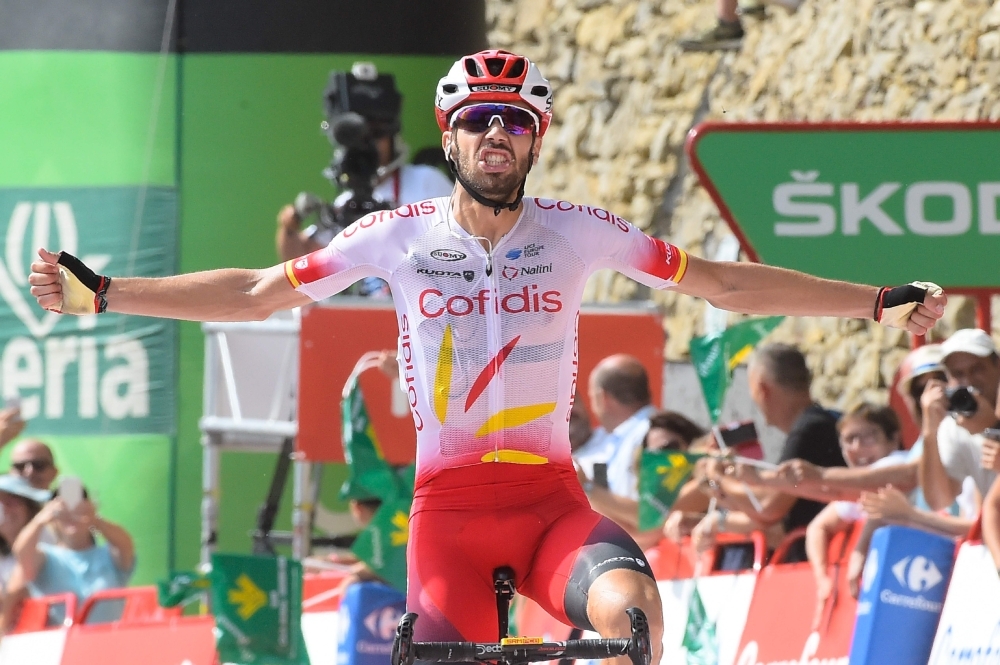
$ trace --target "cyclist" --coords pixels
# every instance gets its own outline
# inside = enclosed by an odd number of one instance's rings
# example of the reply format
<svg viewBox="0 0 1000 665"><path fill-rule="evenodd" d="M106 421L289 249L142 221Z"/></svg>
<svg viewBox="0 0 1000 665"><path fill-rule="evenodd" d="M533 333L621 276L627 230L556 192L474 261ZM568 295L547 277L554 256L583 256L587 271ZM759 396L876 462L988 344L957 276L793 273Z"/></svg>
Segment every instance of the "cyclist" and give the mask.
<svg viewBox="0 0 1000 665"><path fill-rule="evenodd" d="M936 286L922 283L882 288L826 280L761 264L708 262L645 234L607 210L541 198L523 198L525 180L539 153L551 116L552 87L528 59L505 51L485 51L459 59L437 86L436 109L444 152L458 181L452 195L371 214L354 223L318 252L263 270L224 269L162 278L111 278L97 275L71 255L40 250L29 279L41 307L78 315L104 311L192 320L254 320L334 294L367 275L388 281L398 316L400 381L408 396L418 437L416 490L410 520L408 607L419 614L415 640L496 640L496 620L491 571L502 564L513 567L517 588L559 619L610 638L631 635L625 608L637 605L649 618L656 663L663 629L660 597L642 552L621 528L591 510L572 466L567 424L577 386L577 322L586 277L597 268L613 268L647 285L705 298L717 307L753 314L866 317L921 335L941 316L947 298Z"/></svg>

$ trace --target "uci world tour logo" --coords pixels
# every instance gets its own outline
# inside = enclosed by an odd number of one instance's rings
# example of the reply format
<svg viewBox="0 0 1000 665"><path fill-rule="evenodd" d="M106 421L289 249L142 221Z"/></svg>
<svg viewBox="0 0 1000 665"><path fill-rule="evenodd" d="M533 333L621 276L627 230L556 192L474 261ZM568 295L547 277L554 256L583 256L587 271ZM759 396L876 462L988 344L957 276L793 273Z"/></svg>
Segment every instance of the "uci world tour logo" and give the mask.
<svg viewBox="0 0 1000 665"><path fill-rule="evenodd" d="M78 254L78 229L72 208L68 202L20 202L15 205L8 224L3 258L0 262L0 294L20 321L26 326L31 335L37 338L45 337L50 334L61 316L57 313L40 311L29 291L28 277L31 261L35 260L37 248L43 247L51 250L60 249L74 255ZM96 272L101 272L111 260L111 254L89 254L80 258ZM80 327L84 329L93 328L96 324L96 315L80 318ZM54 240L52 230L58 234Z"/></svg>

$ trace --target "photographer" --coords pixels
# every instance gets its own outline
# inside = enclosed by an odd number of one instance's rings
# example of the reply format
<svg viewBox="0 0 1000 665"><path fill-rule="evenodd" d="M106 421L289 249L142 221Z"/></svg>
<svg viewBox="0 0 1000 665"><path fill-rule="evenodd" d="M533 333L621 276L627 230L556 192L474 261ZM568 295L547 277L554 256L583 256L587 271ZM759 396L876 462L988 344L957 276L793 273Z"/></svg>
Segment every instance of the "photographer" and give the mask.
<svg viewBox="0 0 1000 665"><path fill-rule="evenodd" d="M964 329L956 332L942 344L943 363L948 377L947 385L939 380L929 381L920 399L924 414L923 428L924 450L919 469L921 485L928 504L935 510L946 509L961 492L963 479L972 477L981 498L985 495L997 474L995 462L990 469L983 466L985 448L993 449L984 443L983 429L996 426L997 417L995 412L1000 378L1000 363L993 340L986 332L976 329Z"/></svg>
<svg viewBox="0 0 1000 665"><path fill-rule="evenodd" d="M288 260L322 248L343 228L372 210L389 209L430 198L451 195L453 184L440 170L428 165L406 164L407 150L399 135L402 98L391 74L379 74L373 63L354 63L351 73L333 72L324 95L324 106L327 118L322 125L336 150L333 161L323 174L343 192L330 205L314 194L301 193L293 204L287 205L279 211L276 241L278 254L282 260ZM302 230L302 220L316 213L319 217L315 224Z"/></svg>

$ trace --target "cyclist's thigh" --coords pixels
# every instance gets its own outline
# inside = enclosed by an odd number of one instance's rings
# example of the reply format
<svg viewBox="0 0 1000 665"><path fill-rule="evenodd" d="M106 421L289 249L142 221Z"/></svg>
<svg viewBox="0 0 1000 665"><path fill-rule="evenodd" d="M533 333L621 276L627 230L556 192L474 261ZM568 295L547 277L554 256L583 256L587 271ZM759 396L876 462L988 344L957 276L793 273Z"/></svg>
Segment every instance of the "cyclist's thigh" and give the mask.
<svg viewBox="0 0 1000 665"><path fill-rule="evenodd" d="M537 602L554 617L580 628L593 629L587 614L587 603L590 586L603 573L616 569L631 569L653 577L650 568L641 549L619 525L591 510L588 506L572 511L556 521L545 535L536 553L530 574L520 588L523 593Z"/></svg>
<svg viewBox="0 0 1000 665"><path fill-rule="evenodd" d="M468 511L422 511L411 516L408 549L408 579L407 610L419 613L414 635L418 641L494 641L498 640L496 602L492 578L493 570L500 566L527 567L533 547L522 552L516 545L527 542L541 532L540 520L520 520L516 529L484 511L472 514ZM539 524L532 529L532 521Z"/></svg>

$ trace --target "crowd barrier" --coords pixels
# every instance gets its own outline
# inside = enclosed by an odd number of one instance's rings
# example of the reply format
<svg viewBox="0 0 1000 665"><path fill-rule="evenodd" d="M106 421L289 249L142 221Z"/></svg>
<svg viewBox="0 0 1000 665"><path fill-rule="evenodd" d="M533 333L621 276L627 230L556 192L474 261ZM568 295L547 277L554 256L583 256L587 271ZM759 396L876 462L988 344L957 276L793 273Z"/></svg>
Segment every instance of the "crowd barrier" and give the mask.
<svg viewBox="0 0 1000 665"><path fill-rule="evenodd" d="M815 580L809 563L785 561L803 534L791 534L765 565L766 546L761 535L744 538L725 535L716 548L699 557L688 544L661 543L648 554L664 604L664 663L687 663L683 643L692 597L696 588L718 649L718 665L848 665L858 605L848 591L845 566L860 529L834 538L829 547L830 571L837 583L816 624ZM156 603L156 589L140 587L99 592L80 607L72 595L27 600L15 630L0 641L0 665L216 665L211 616L181 616L179 611L162 609ZM1000 663L1000 580L988 551L978 540L969 540L958 548L950 584L945 573L941 583L949 586L928 665ZM312 664L338 663L338 643L351 621L341 615L340 572L305 576L302 629ZM519 597L513 624L520 634L558 640L569 638L570 628L550 618L536 604ZM374 625L378 631L393 623L381 613Z"/></svg>

